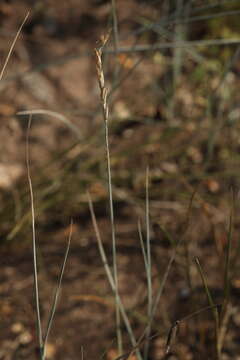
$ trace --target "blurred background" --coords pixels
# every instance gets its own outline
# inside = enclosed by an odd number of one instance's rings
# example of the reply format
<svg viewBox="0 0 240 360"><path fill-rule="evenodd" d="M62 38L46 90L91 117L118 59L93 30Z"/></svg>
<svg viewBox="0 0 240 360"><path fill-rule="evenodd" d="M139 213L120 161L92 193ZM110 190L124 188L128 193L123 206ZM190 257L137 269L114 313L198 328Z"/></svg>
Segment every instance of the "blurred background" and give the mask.
<svg viewBox="0 0 240 360"><path fill-rule="evenodd" d="M109 286L98 250L88 206L87 191L91 194L103 241L110 264L112 260L104 131L94 52L101 36L112 29L110 38L104 50L103 60L110 112L109 128L119 276L119 290L136 336L140 336L147 323L147 292L146 277L137 224L141 219L144 240L146 237L145 214L145 190L146 168L149 167L150 230L152 248L152 277L154 294L161 283L169 260L178 240L182 239L159 304L152 331L158 335L150 342L149 359L163 359L167 336L173 322L207 306L208 300L193 258L199 257L215 304L223 302L224 264L229 240L230 209L234 208L230 273L231 307L227 317L221 359L237 359L240 320L238 299L240 291L239 264L239 190L240 140L239 136L240 14L240 1L188 0L114 0L65 1L1 0L0 5L0 58L2 67L19 26L29 10L30 15L22 30L0 84L1 99L0 108L0 244L1 248L0 303L0 359L33 359L37 344L32 286L31 213L25 154L28 116L17 113L34 110L29 140L31 174L34 191L39 262L41 311L45 324L65 249L71 217L74 223L72 243L65 274L61 298L47 349L48 359L77 359L83 347L86 358L116 359L117 353L114 306L114 297ZM169 359L214 359L214 321L211 311L207 310L182 322ZM129 337L123 326L125 352L131 349Z"/></svg>

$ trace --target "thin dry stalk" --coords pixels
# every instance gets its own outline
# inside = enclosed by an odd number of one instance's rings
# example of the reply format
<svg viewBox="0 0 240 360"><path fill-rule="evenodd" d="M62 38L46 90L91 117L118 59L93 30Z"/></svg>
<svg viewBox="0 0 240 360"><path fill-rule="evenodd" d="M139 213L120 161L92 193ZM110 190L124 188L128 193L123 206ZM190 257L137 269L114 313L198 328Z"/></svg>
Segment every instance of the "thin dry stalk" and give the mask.
<svg viewBox="0 0 240 360"><path fill-rule="evenodd" d="M151 328L153 320L157 310L161 296L162 296L164 288L170 272L172 266L175 260L179 247L181 244L184 238L184 233L183 236L178 239L176 243L168 263L165 271L160 285L158 289L153 302L151 315L149 319L148 320L148 324L147 326ZM193 192L189 205L187 215L187 220L185 233L186 233L189 223L189 219L192 206L194 198L197 192ZM169 242L173 243L173 240Z"/></svg>
<svg viewBox="0 0 240 360"><path fill-rule="evenodd" d="M209 304L210 305L212 309L213 315L215 322L215 343L216 359L219 360L221 359L221 350L219 346L219 315L218 310L214 305L213 299L208 287L207 280L205 276L199 261L198 258L195 258L196 265L202 281L204 288Z"/></svg>
<svg viewBox="0 0 240 360"><path fill-rule="evenodd" d="M166 349L165 353L166 355L169 354L170 351L173 343L175 342L177 334L179 329L179 325L180 321L178 320L176 321L175 321L173 325L172 325L168 334L166 345Z"/></svg>
<svg viewBox="0 0 240 360"><path fill-rule="evenodd" d="M77 135L78 139L82 140L82 136L78 128L68 119L63 115L57 112L48 110L40 109L34 109L36 110L32 110L22 111L18 112L17 115L46 115L55 118L59 120L67 126Z"/></svg>
<svg viewBox="0 0 240 360"><path fill-rule="evenodd" d="M33 259L33 264L34 284L35 306L37 321L37 327L38 339L39 347L40 359L44 359L44 350L42 330L41 319L40 309L39 290L38 280L37 259L36 239L35 224L35 220L34 199L33 190L31 177L30 170L29 147L29 136L31 124L31 115L28 122L28 126L26 136L26 156L27 176L29 185L31 204L32 226L32 237Z"/></svg>
<svg viewBox="0 0 240 360"><path fill-rule="evenodd" d="M17 32L12 43L6 58L0 74L0 81L2 80L4 72L8 63L12 53L17 40L21 32L23 27L27 20L29 16L30 12L27 12L27 13Z"/></svg>
<svg viewBox="0 0 240 360"><path fill-rule="evenodd" d="M111 0L112 9L113 25L113 39L114 49L116 53L116 57L117 55L117 50L119 46L119 37L118 24L117 11L116 4L116 0ZM116 62L114 74L114 77L113 86L118 83L119 65L118 62Z"/></svg>
<svg viewBox="0 0 240 360"><path fill-rule="evenodd" d="M145 268L146 273L147 271L147 257L144 243L143 238L142 231L141 222L139 218L138 225L138 232L141 246L144 262Z"/></svg>
<svg viewBox="0 0 240 360"><path fill-rule="evenodd" d="M35 223L34 197L31 177L30 168L29 145L29 137L31 125L32 116L30 114L26 136L26 157L27 175L29 186L30 195L31 203L32 227L32 237L33 259L34 289L35 303L35 307L37 322L38 343L39 347L39 356L40 360L45 360L46 356L46 347L49 335L56 310L58 300L64 272L66 263L68 256L72 234L73 225L71 221L68 241L58 281L54 295L53 300L49 314L45 337L43 337L43 333L41 319L40 307L39 286L38 277L37 254Z"/></svg>
<svg viewBox="0 0 240 360"><path fill-rule="evenodd" d="M125 53L130 53L149 52L153 52L157 50L165 49L184 48L190 47L209 46L217 46L236 45L240 44L240 39L238 38L233 38L231 39L224 39L202 40L183 41L179 42L168 42L156 43L152 45L137 45L133 47L129 47L127 46L118 48L117 51L118 54ZM113 48L109 48L104 51L104 53L115 54L115 50Z"/></svg>
<svg viewBox="0 0 240 360"><path fill-rule="evenodd" d="M234 310L233 308L229 303L226 309L222 319L221 324L219 331L218 342L218 351L221 353L224 342L226 335L228 327L228 325L230 318L234 312Z"/></svg>
<svg viewBox="0 0 240 360"><path fill-rule="evenodd" d="M130 323L126 312L123 304L119 295L116 291L115 283L114 278L111 271L103 245L103 244L100 232L98 226L93 206L91 197L89 193L87 193L88 198L89 208L95 233L101 258L103 263L106 274L112 290L115 295L116 293L117 297L118 307L121 313L123 320L124 323L129 335L129 337L133 347L136 348L137 344L138 344L135 337ZM139 360L142 360L141 354L140 354L139 350L136 350L136 354Z"/></svg>
<svg viewBox="0 0 240 360"><path fill-rule="evenodd" d="M215 304L212 306L208 306L200 309L182 318L177 320L172 324L168 333L168 335L165 350L165 355L168 355L170 352L174 342L176 341L176 339L178 332L180 324L184 321L186 321L203 312L209 310L213 310L220 306L220 304Z"/></svg>
<svg viewBox="0 0 240 360"><path fill-rule="evenodd" d="M233 203L232 206L230 214L229 227L228 232L227 247L225 263L224 276L224 308L227 307L228 301L229 303L230 291L230 287L231 283L230 276L230 270L231 264L230 259L232 247L232 241L233 221Z"/></svg>
<svg viewBox="0 0 240 360"><path fill-rule="evenodd" d="M71 219L69 235L64 257L58 281L54 295L53 301L52 304L50 311L48 322L47 326L46 333L44 340L44 359L45 357L45 351L49 335L56 310L58 300L60 292L63 276L65 270L66 262L68 257L70 246L72 236L73 228L73 222Z"/></svg>
<svg viewBox="0 0 240 360"><path fill-rule="evenodd" d="M234 195L232 191L232 203L231 205L230 216L228 234L227 248L225 261L224 278L224 297L222 309L220 316L219 330L218 343L218 352L221 354L222 349L224 342L227 329L227 326L229 318L231 314L232 308L229 302L230 300L230 296L231 278L230 274L232 262L231 261L232 239L233 226L234 206Z"/></svg>
<svg viewBox="0 0 240 360"><path fill-rule="evenodd" d="M113 30L114 46L115 50L117 50L119 42L118 24L117 13L116 4L116 0L111 0L112 9L113 23Z"/></svg>
<svg viewBox="0 0 240 360"><path fill-rule="evenodd" d="M152 277L151 252L150 225L149 204L149 169L147 166L146 173L146 240L147 248L146 246L147 263L147 267L146 272L147 278L148 300L148 318L150 322L152 311L153 302L152 287ZM151 325L150 323L146 335L147 339L144 350L144 359L147 360L148 356L149 348L149 340L151 332Z"/></svg>
<svg viewBox="0 0 240 360"><path fill-rule="evenodd" d="M108 92L107 88L105 84L105 80L102 61L102 51L105 45L109 38L110 34L109 32L105 37L102 37L101 42L101 46L95 49L97 74L99 83L100 92L104 123L105 135L106 156L107 160L108 186L109 199L110 215L111 226L112 242L113 264L113 269L115 288L115 296L116 316L116 320L117 336L119 355L122 353L122 342L121 325L120 312L118 304L118 281L117 258L116 243L115 228L114 213L113 204L112 185L111 164L109 142L109 132L108 125L109 117L108 96Z"/></svg>

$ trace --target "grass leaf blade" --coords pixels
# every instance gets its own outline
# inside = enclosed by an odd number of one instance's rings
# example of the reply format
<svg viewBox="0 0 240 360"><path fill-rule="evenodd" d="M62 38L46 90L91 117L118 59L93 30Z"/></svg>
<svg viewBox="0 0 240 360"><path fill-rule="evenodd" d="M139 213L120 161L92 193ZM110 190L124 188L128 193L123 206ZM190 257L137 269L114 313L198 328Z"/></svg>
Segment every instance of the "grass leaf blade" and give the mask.
<svg viewBox="0 0 240 360"><path fill-rule="evenodd" d="M71 219L69 235L67 245L65 252L64 258L61 269L58 281L53 300L52 305L50 311L48 322L47 326L46 333L44 340L44 350L45 350L47 342L52 325L52 324L56 310L58 300L62 282L63 276L65 269L66 264L69 252L73 229L73 222Z"/></svg>
<svg viewBox="0 0 240 360"><path fill-rule="evenodd" d="M41 316L40 311L39 288L38 280L37 257L36 240L35 223L35 218L34 199L32 183L30 169L29 145L29 137L32 117L30 116L29 118L27 131L26 136L26 157L27 175L29 187L31 204L32 226L32 240L33 258L33 262L34 286L35 306L37 321L37 329L39 346L40 354L41 358L45 359L42 355L43 353L43 338L42 333Z"/></svg>

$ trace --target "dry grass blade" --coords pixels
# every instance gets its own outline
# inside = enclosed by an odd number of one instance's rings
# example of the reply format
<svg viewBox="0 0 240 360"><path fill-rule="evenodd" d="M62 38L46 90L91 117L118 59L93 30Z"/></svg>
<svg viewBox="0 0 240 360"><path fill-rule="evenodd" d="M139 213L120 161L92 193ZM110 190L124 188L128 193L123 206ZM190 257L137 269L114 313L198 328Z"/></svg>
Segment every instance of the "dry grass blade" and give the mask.
<svg viewBox="0 0 240 360"><path fill-rule="evenodd" d="M152 311L152 277L151 260L151 256L150 229L150 225L149 204L149 167L147 167L146 172L146 211L146 242L147 246L146 249L147 263L146 261L147 267L146 272L147 278L148 308L148 318L150 322ZM149 322L149 325L146 336L147 336L147 340L145 344L144 353L144 359L147 360L148 356L149 346L149 339L151 332L151 325Z"/></svg>
<svg viewBox="0 0 240 360"><path fill-rule="evenodd" d="M235 16L240 14L240 10L231 10L229 11L217 12L213 14L207 15L196 16L192 16L186 19L184 18L171 21L172 24L185 23L192 23L198 21L203 21L210 20L223 17L231 16Z"/></svg>
<svg viewBox="0 0 240 360"><path fill-rule="evenodd" d="M36 110L21 111L16 114L19 115L46 115L57 119L64 123L66 125L77 135L78 139L82 139L82 136L78 128L64 116L63 115L58 113L58 112L48 110L40 109L34 109Z"/></svg>
<svg viewBox="0 0 240 360"><path fill-rule="evenodd" d="M147 261L147 257L144 243L142 233L141 222L139 218L138 225L138 230L140 242L143 255L144 262L145 268L146 273L147 271L148 266Z"/></svg>
<svg viewBox="0 0 240 360"><path fill-rule="evenodd" d="M228 234L227 241L227 246L225 263L224 274L224 297L222 310L220 314L219 334L218 339L218 351L221 352L223 345L227 329L227 326L232 310L231 304L229 303L230 297L231 278L230 273L231 262L230 260L232 245L233 218L234 212L234 195L232 191L232 201L230 214Z"/></svg>
<svg viewBox="0 0 240 360"><path fill-rule="evenodd" d="M180 321L175 321L175 323L171 326L168 336L166 346L166 352L164 353L169 354L171 347L176 338L179 326Z"/></svg>
<svg viewBox="0 0 240 360"><path fill-rule="evenodd" d="M214 302L207 284L207 282L206 278L204 274L198 258L195 258L195 262L203 284L207 297L209 304L212 308L213 309L213 313L215 320L218 326L219 319L218 318L218 312L216 308L214 306Z"/></svg>
<svg viewBox="0 0 240 360"><path fill-rule="evenodd" d="M120 297L118 293L116 297L116 288L114 280L114 276L112 274L107 258L103 245L102 240L96 219L91 197L89 193L87 193L89 205L89 209L91 214L92 221L97 241L100 254L107 276L109 282L112 290L115 295L118 302L118 304L124 323L129 335L130 340L133 347L137 347L137 342L134 335L131 325L128 318L127 314L123 305ZM137 349L136 353L139 360L143 360L140 353Z"/></svg>
<svg viewBox="0 0 240 360"><path fill-rule="evenodd" d="M229 302L230 288L230 274L229 276L230 270L230 258L232 246L232 237L233 217L233 203L232 205L230 214L229 225L227 243L227 247L225 264L224 275L224 301L227 305L228 300Z"/></svg>
<svg viewBox="0 0 240 360"><path fill-rule="evenodd" d="M190 314L185 316L179 320L178 321L180 322L188 320L197 315L199 315L199 314L208 310L212 310L214 309L221 308L222 304L213 304L213 306L209 306L211 305L202 308L198 310L197 310Z"/></svg>
<svg viewBox="0 0 240 360"><path fill-rule="evenodd" d="M116 4L116 0L111 0L111 4L113 21L113 37L114 47L117 57L117 51L119 44L119 39L118 24L117 11ZM119 64L116 60L114 75L113 86L118 82Z"/></svg>
<svg viewBox="0 0 240 360"><path fill-rule="evenodd" d="M29 136L31 124L31 115L28 122L28 125L26 137L26 158L27 174L29 186L31 202L32 225L32 244L33 252L34 284L35 306L37 321L37 327L38 337L40 356L41 359L44 359L43 354L44 350L43 341L42 330L40 310L39 289L38 281L37 258L36 241L35 222L34 199L33 190L30 171L29 147Z"/></svg>
<svg viewBox="0 0 240 360"><path fill-rule="evenodd" d="M99 84L104 123L105 137L106 156L107 162L108 186L110 217L111 226L112 242L113 264L113 269L115 289L116 318L116 327L118 346L119 354L123 353L122 352L122 341L121 326L120 309L119 311L117 296L118 298L118 281L117 258L116 241L115 228L115 224L113 202L112 186L111 163L109 141L109 134L108 123L109 117L108 96L108 92L107 88L105 84L105 78L103 69L102 58L102 51L109 38L110 34L109 32L106 36L102 37L101 42L101 46L95 49L96 61L96 66Z"/></svg>
<svg viewBox="0 0 240 360"><path fill-rule="evenodd" d="M202 40L196 40L188 41L174 42L156 43L152 45L137 45L133 47L119 47L117 50L117 54L126 53L151 52L153 52L157 50L180 48L194 47L203 46L217 46L236 45L240 44L240 38L235 38L237 39L231 38L233 39L224 39ZM109 48L104 51L104 53L114 54L115 50L113 48Z"/></svg>
<svg viewBox="0 0 240 360"><path fill-rule="evenodd" d="M149 341L155 338L159 335L158 332L151 336L152 337L146 338L147 327L143 332L141 336L139 338L137 342L137 345L134 347L129 351L114 359L117 360L126 360L130 358L134 353L137 350L141 347L142 343L143 343L148 340Z"/></svg>
<svg viewBox="0 0 240 360"><path fill-rule="evenodd" d="M151 271L151 253L150 234L150 224L149 205L149 169L147 166L146 175L146 211L146 234L147 254L147 258L148 272L147 270L148 283L149 301L149 302L153 301L151 300L152 296L152 290Z"/></svg>
<svg viewBox="0 0 240 360"><path fill-rule="evenodd" d="M28 12L25 17L18 30L13 41L7 56L6 58L0 74L0 81L2 80L4 72L8 63L12 53L17 40L21 32L23 27L27 20L29 16L30 12Z"/></svg>
<svg viewBox="0 0 240 360"><path fill-rule="evenodd" d="M117 357L115 360L126 360L130 358L134 353L135 351L139 349L140 346L142 341L142 337L141 337L138 342L139 343L128 352L125 353Z"/></svg>
<svg viewBox="0 0 240 360"><path fill-rule="evenodd" d="M119 41L118 24L117 16L116 1L117 0L111 0L112 9L113 23L113 28L114 42L114 46L115 50L117 50Z"/></svg>
<svg viewBox="0 0 240 360"><path fill-rule="evenodd" d="M170 270L175 259L177 251L177 249L180 243L180 240L177 244L177 245L173 251L173 252L168 263L167 267L165 271L160 285L158 289L157 293L155 297L155 301L153 303L152 309L151 316L149 320L149 325L147 326L151 326L153 320L157 310L158 305L164 289L166 282L170 272Z"/></svg>
<svg viewBox="0 0 240 360"><path fill-rule="evenodd" d="M234 308L229 304L228 304L221 320L221 325L219 331L218 342L218 346L220 353L221 351L223 346L227 331L228 327L228 325L230 318L233 314L234 312Z"/></svg>
<svg viewBox="0 0 240 360"><path fill-rule="evenodd" d="M170 258L166 269L163 276L161 283L159 287L153 303L151 316L149 320L149 325L147 326L151 326L153 320L161 297L167 280L170 272L170 270L176 257L177 251L183 239L182 235L177 241L174 248ZM191 210L194 198L196 194L196 191L194 191L191 196L189 205L187 213L186 229L185 231L186 233L189 223ZM170 242L173 243L173 241Z"/></svg>
<svg viewBox="0 0 240 360"><path fill-rule="evenodd" d="M39 355L41 360L45 360L45 351L48 338L51 329L52 323L55 313L60 290L63 276L68 255L69 251L70 243L72 235L72 221L71 221L69 238L63 262L61 269L60 274L53 301L49 316L46 332L44 339L43 340L40 309L39 288L38 278L37 259L36 237L35 224L35 218L34 199L33 190L30 171L29 146L29 137L31 125L32 116L30 114L27 131L26 138L26 156L27 174L29 186L31 202L32 226L32 240L33 254L34 276L34 288L35 302L35 306L37 321L37 326L39 349Z"/></svg>
<svg viewBox="0 0 240 360"><path fill-rule="evenodd" d="M45 351L49 335L56 310L56 308L60 292L63 276L65 269L66 263L68 256L72 237L73 227L73 222L71 219L69 235L66 249L63 262L62 265L58 281L53 300L52 305L50 311L47 327L43 345L44 347L44 354L45 352ZM45 358L45 353L44 356Z"/></svg>
<svg viewBox="0 0 240 360"><path fill-rule="evenodd" d="M167 339L166 344L165 355L169 354L169 353L171 350L171 348L176 339L179 328L180 323L184 321L186 321L197 315L198 315L203 312L209 310L218 309L216 308L220 306L219 304L215 304L212 306L208 306L200 309L180 319L175 321L170 328Z"/></svg>
<svg viewBox="0 0 240 360"><path fill-rule="evenodd" d="M89 208L91 216L94 229L98 244L98 246L100 254L109 282L112 289L115 289L115 286L114 281L106 255L105 251L103 247L102 241L95 214L93 206L91 197L89 193L87 193L88 198Z"/></svg>
<svg viewBox="0 0 240 360"><path fill-rule="evenodd" d="M221 349L219 345L219 314L217 308L214 303L210 292L208 287L206 278L204 274L198 258L195 258L195 262L202 281L206 294L209 304L212 309L213 316L215 321L215 346L216 356L217 360L220 360L221 358Z"/></svg>
<svg viewBox="0 0 240 360"><path fill-rule="evenodd" d="M146 341L150 342L148 341L153 337L150 337L145 335L149 333L149 329L151 329L152 323L157 310L158 305L165 286L170 270L175 259L178 246L180 245L181 239L177 242L177 244L173 252L169 261L165 272L159 288L156 295L155 300L153 303L152 308L151 314L149 318L148 319L148 323L143 333L142 334L141 339L144 337L146 337ZM147 257L145 253L145 260L147 264ZM141 228L139 228L139 229L141 233Z"/></svg>

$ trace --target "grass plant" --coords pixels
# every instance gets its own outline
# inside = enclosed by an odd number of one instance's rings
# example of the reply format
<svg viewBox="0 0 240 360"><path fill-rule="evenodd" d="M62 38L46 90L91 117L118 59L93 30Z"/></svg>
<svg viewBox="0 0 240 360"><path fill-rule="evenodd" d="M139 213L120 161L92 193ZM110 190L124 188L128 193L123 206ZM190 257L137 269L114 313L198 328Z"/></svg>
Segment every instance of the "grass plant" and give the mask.
<svg viewBox="0 0 240 360"><path fill-rule="evenodd" d="M107 163L108 185L110 215L112 242L113 267L115 290L116 317L117 338L119 355L122 353L122 342L121 325L120 312L118 300L119 295L118 292L118 280L117 257L116 239L115 228L114 209L113 204L112 181L111 168L111 164L109 142L109 124L108 126L109 118L108 93L107 86L106 88L102 60L102 51L110 35L110 33L101 39L101 43L99 47L95 49L96 61L96 66L99 85L103 115L105 135L106 157Z"/></svg>
<svg viewBox="0 0 240 360"><path fill-rule="evenodd" d="M73 224L71 220L69 236L67 246L65 252L64 259L61 268L56 288L54 294L51 306L48 317L47 325L45 335L43 335L43 331L41 318L40 307L39 284L38 274L37 251L37 246L35 226L34 196L32 183L30 169L29 146L29 137L31 125L31 114L30 116L27 129L26 142L26 156L27 174L29 186L30 195L31 203L32 225L32 240L33 262L34 288L35 305L36 319L36 326L38 338L39 354L39 360L46 360L46 349L50 332L56 311L57 303L59 298L62 281L65 268L69 252L72 235L72 228Z"/></svg>

